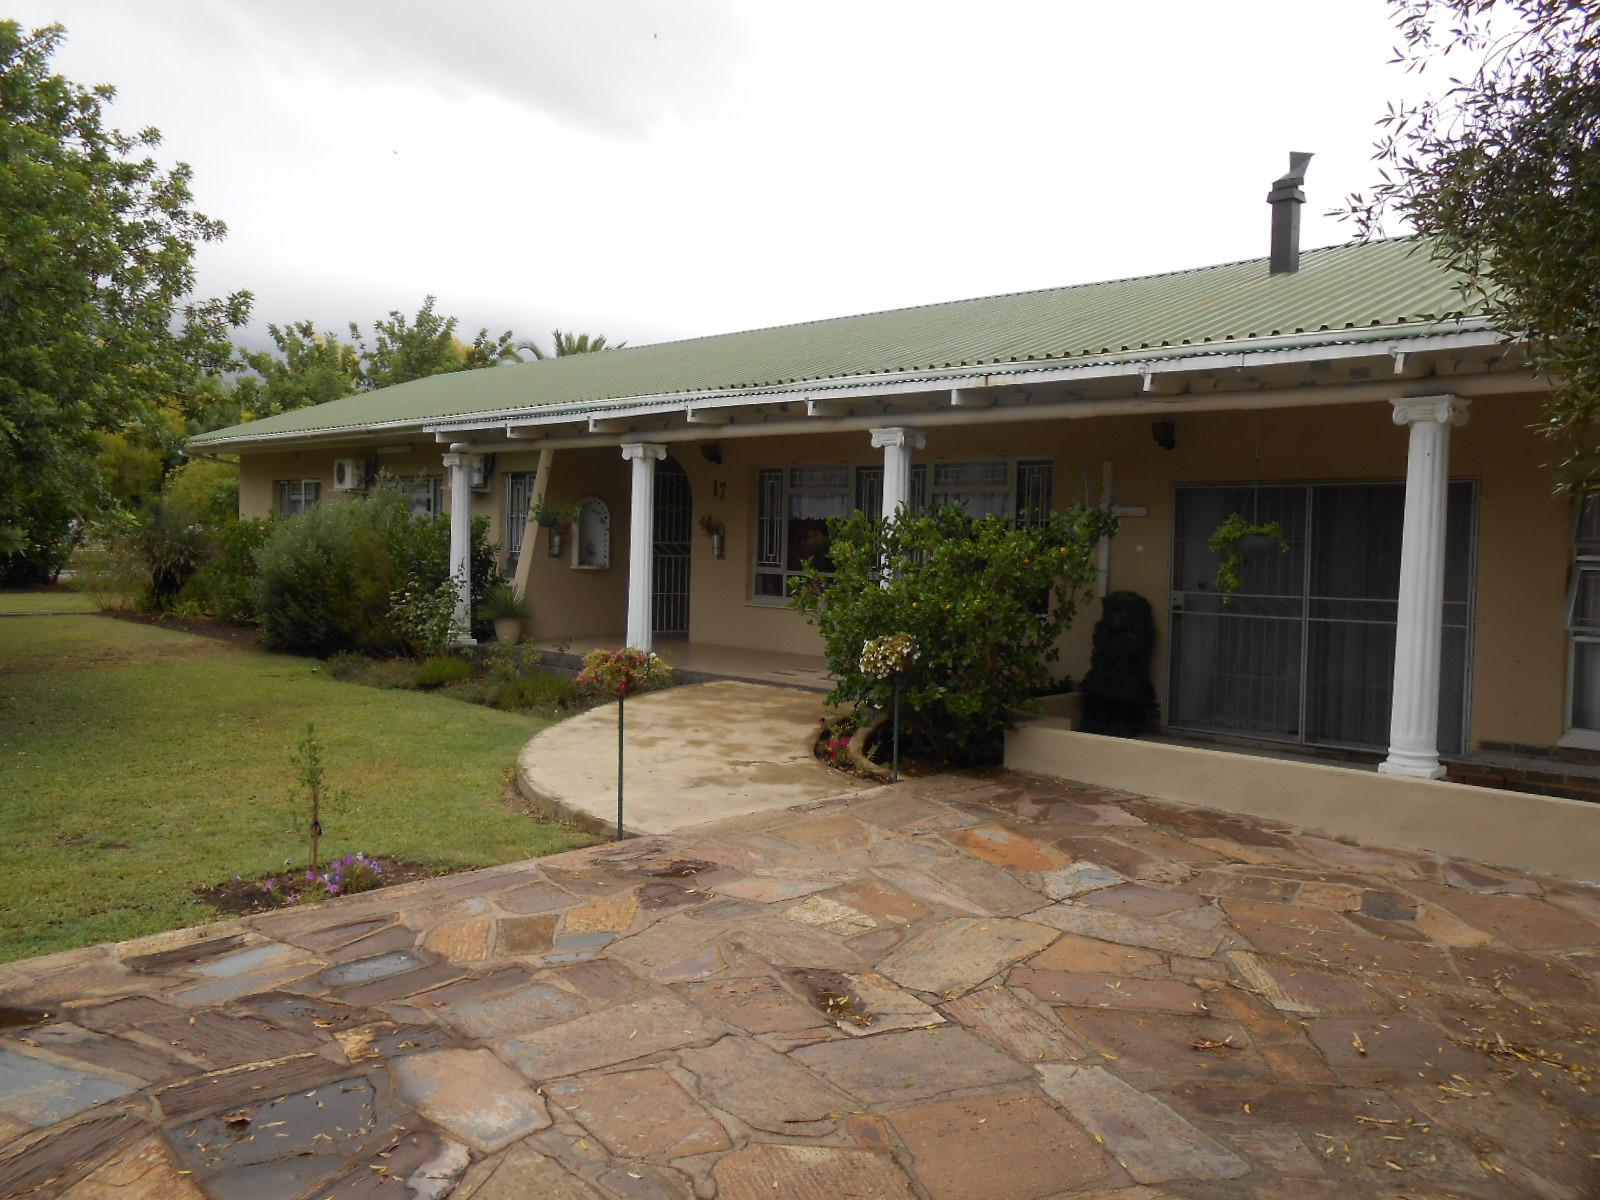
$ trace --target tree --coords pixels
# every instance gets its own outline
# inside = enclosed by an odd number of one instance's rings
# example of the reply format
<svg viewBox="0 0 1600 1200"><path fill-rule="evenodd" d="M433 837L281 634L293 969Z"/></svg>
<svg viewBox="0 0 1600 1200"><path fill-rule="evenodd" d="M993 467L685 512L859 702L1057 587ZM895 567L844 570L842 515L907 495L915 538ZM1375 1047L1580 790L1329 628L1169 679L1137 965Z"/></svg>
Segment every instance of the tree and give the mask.
<svg viewBox="0 0 1600 1200"><path fill-rule="evenodd" d="M282 326L270 324L267 329L277 351L242 351L241 360L254 374L240 377L233 395L241 412L257 418L311 406L348 395L362 387L361 356L355 346L341 340L337 335L317 330L313 322L305 319Z"/></svg>
<svg viewBox="0 0 1600 1200"><path fill-rule="evenodd" d="M0 576L15 583L51 577L64 561L79 522L104 500L95 465L96 435L138 428L162 402L181 402L195 378L231 361L230 331L247 320L252 297L242 290L220 299L192 299L195 246L224 237L225 226L193 209L188 165L162 169L148 153L161 139L154 128L127 135L104 125L104 110L116 93L108 84L85 87L51 71L51 61L65 34L58 24L25 33L16 21L0 21Z"/></svg>
<svg viewBox="0 0 1600 1200"><path fill-rule="evenodd" d="M277 414L372 390L438 374L493 366L517 358L510 331L492 337L484 328L467 344L455 336L459 318L436 313L436 298L429 295L411 319L397 309L372 324L373 336L370 345L356 322L348 323L348 341L308 320L267 327L275 348L241 353L241 360L254 374L240 377L227 404L214 403L208 413L220 424Z"/></svg>
<svg viewBox="0 0 1600 1200"><path fill-rule="evenodd" d="M355 322L350 323L350 334L360 355L363 389L377 389L442 373L490 367L516 358L511 331L492 337L486 328L480 330L469 345L456 339L457 316L441 316L434 311L436 298L429 294L413 319L394 309L387 318L373 323L374 342L369 348Z"/></svg>
<svg viewBox="0 0 1600 1200"><path fill-rule="evenodd" d="M1525 336L1531 363L1553 381L1539 426L1554 447L1559 480L1568 485L1592 484L1600 474L1600 109L1600 8L1577 0L1389 0L1402 40L1395 60L1419 75L1436 68L1452 72L1448 86L1435 98L1390 107L1374 150L1384 178L1374 189L1351 196L1345 209L1365 236L1378 232L1386 215L1395 214L1433 240L1435 255L1463 274L1467 298L1481 303L1502 327Z"/></svg>
<svg viewBox="0 0 1600 1200"><path fill-rule="evenodd" d="M549 354L533 339L516 342L516 349L528 351L536 361L554 357L559 358L578 354L593 353L609 349L620 349L626 347L626 341L610 345L605 335L576 334L565 332L557 328L552 331L553 352Z"/></svg>

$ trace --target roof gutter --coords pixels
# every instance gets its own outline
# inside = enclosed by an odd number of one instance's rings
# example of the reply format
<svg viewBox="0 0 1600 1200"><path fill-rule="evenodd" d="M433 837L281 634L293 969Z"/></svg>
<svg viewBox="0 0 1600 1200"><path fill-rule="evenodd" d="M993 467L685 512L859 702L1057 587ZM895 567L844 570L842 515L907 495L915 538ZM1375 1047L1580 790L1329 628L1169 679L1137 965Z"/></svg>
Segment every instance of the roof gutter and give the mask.
<svg viewBox="0 0 1600 1200"><path fill-rule="evenodd" d="M710 425L616 433L558 435L526 440L528 451L612 447L623 441L670 443L861 431L894 423L924 428L981 423L985 425L1123 416L1297 408L1375 402L1426 395L1451 394L1466 397L1523 393L1547 388L1548 382L1527 369L1456 377L1448 376L1399 381L1391 379L1349 384L1112 399L1029 400L977 409L958 407L868 415Z"/></svg>

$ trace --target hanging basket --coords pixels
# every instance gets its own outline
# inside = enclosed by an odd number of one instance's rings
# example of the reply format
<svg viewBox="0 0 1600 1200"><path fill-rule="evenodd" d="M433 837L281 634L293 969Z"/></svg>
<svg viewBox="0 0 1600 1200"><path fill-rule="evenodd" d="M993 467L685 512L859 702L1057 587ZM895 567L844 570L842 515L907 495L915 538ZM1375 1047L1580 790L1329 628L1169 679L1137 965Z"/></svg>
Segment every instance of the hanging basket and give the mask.
<svg viewBox="0 0 1600 1200"><path fill-rule="evenodd" d="M1254 558L1263 556L1280 548L1280 540L1272 534L1259 533L1242 536L1234 543L1238 552L1242 557Z"/></svg>

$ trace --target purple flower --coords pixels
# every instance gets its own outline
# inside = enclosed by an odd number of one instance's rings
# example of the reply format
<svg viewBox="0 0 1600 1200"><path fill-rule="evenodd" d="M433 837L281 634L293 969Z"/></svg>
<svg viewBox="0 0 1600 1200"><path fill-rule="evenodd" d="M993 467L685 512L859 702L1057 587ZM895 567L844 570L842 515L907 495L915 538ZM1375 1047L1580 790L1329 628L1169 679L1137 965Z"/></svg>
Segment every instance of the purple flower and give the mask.
<svg viewBox="0 0 1600 1200"><path fill-rule="evenodd" d="M338 894L341 889L339 883L335 882L328 885L328 889L331 894Z"/></svg>
<svg viewBox="0 0 1600 1200"><path fill-rule="evenodd" d="M274 878L267 878L262 885L263 890L270 892L275 890L277 882Z"/></svg>

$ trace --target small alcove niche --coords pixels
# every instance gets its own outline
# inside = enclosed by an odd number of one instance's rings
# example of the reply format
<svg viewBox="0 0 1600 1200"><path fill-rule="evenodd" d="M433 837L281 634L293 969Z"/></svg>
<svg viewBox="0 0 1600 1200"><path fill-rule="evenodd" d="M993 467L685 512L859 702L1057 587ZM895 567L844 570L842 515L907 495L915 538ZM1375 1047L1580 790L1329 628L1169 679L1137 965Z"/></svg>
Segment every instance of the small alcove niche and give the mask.
<svg viewBox="0 0 1600 1200"><path fill-rule="evenodd" d="M574 510L572 555L571 564L574 569L604 569L610 566L611 525L608 505L598 497L586 497L578 502Z"/></svg>

